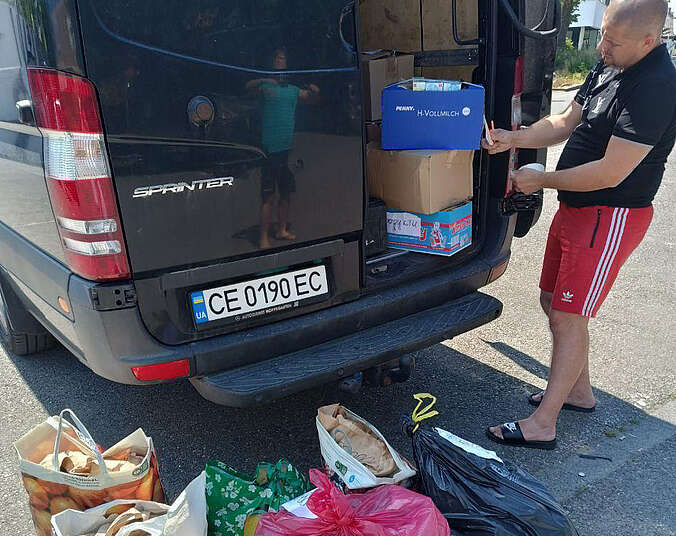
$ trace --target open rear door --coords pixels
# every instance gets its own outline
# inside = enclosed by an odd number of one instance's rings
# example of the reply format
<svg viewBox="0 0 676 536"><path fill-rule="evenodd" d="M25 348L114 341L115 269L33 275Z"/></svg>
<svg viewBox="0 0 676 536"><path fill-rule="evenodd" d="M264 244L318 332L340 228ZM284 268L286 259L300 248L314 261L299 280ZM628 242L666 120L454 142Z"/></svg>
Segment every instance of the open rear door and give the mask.
<svg viewBox="0 0 676 536"><path fill-rule="evenodd" d="M132 272L136 276L255 255L359 232L362 228L363 185L359 72L353 47L354 17L345 0L227 0L178 1L78 0L88 76L97 87Z"/></svg>

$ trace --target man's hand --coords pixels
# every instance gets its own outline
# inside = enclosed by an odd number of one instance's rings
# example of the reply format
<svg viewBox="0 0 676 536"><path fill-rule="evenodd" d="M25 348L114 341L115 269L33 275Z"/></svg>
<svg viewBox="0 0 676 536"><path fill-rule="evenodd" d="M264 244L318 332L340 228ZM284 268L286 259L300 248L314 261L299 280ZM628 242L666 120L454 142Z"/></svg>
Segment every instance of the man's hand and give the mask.
<svg viewBox="0 0 676 536"><path fill-rule="evenodd" d="M513 185L513 189L524 194L530 194L543 188L545 184L545 173L532 169L527 168L513 171L511 175Z"/></svg>
<svg viewBox="0 0 676 536"><path fill-rule="evenodd" d="M490 133L494 143L491 146L485 138L481 141L483 148L487 150L491 155L509 150L515 147L515 132L501 129L491 129Z"/></svg>
<svg viewBox="0 0 676 536"><path fill-rule="evenodd" d="M320 88L314 84L308 84L305 88L300 90L299 95L300 99L306 101L310 100L313 96L317 96L320 92Z"/></svg>

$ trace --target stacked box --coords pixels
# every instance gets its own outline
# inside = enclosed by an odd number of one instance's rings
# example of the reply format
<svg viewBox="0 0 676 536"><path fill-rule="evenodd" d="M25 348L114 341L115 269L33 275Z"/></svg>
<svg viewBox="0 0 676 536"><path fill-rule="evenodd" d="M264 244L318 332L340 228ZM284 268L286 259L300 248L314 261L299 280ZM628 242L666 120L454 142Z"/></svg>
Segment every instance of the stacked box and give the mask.
<svg viewBox="0 0 676 536"><path fill-rule="evenodd" d="M370 144L367 148L367 172L369 195L383 200L388 208L411 211L426 214L431 214L465 201L473 196L473 175L472 171L473 151L466 150L456 151L426 151L422 150L410 151L386 151L378 148L377 144Z"/></svg>
<svg viewBox="0 0 676 536"><path fill-rule="evenodd" d="M374 89L388 87L372 81L374 75L381 80L383 65L373 64L374 70L362 63L365 85L364 96L366 121L382 120L382 124L368 121L366 126L367 152L367 170L369 195L384 200L387 207L388 247L449 256L471 245L472 235L473 157L479 146L483 123L484 89L470 84L475 65L456 67L411 67L410 87L396 79L382 94L382 110L375 111L374 106L380 96L373 96ZM465 48L456 44L452 35L452 12L448 0L359 0L362 50L380 50L413 52ZM458 32L461 39L476 39L478 34L478 9L475 0L458 0L456 10L458 18ZM414 76L427 78L418 81L415 93L412 86ZM397 73L401 79L404 70Z"/></svg>
<svg viewBox="0 0 676 536"><path fill-rule="evenodd" d="M393 84L385 88L382 95L382 149L479 149L482 130L483 130L484 88L470 83L450 84L451 81L419 79L413 79L409 82Z"/></svg>
<svg viewBox="0 0 676 536"><path fill-rule="evenodd" d="M385 53L374 55L362 55L361 64L363 85L364 107L364 116L367 121L378 121L382 119L382 90L390 84L409 79L413 77L414 67L414 57L410 55L400 55Z"/></svg>
<svg viewBox="0 0 676 536"><path fill-rule="evenodd" d="M445 256L451 256L472 244L472 201L460 205L428 215L413 212L388 209L387 216L387 240L388 246L395 248Z"/></svg>

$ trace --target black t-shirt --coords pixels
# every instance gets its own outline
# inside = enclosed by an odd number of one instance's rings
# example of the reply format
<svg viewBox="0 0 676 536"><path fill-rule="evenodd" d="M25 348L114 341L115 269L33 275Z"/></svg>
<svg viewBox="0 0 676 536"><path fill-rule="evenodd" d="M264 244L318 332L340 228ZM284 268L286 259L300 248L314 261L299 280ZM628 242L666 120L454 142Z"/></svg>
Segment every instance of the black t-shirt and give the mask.
<svg viewBox="0 0 676 536"><path fill-rule="evenodd" d="M660 45L636 64L622 72L613 67L606 67L600 62L591 72L575 97L575 101L583 106L581 123L575 128L562 153L556 169L566 169L604 158L609 139L613 136L654 147L644 159L625 180L616 187L586 192L559 191L559 200L573 207L581 207L598 205L605 206L635 208L650 206L661 182L666 161L673 147L676 136L676 70L664 45Z"/></svg>

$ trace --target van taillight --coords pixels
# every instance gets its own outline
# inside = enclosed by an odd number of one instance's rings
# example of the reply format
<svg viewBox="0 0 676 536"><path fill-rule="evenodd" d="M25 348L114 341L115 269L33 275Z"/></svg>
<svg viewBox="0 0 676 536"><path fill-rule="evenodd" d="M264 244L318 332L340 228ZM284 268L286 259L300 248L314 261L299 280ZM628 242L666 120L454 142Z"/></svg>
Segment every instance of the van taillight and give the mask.
<svg viewBox="0 0 676 536"><path fill-rule="evenodd" d="M512 111L511 120L513 130L517 130L521 127L522 121L521 96L523 92L524 80L524 64L523 57L519 56L516 60L515 64L514 79L514 86L511 111Z"/></svg>
<svg viewBox="0 0 676 536"><path fill-rule="evenodd" d="M67 264L77 274L88 279L99 281L127 278L130 272L103 133L96 92L91 82L79 76L48 69L28 68L28 75L37 125L43 135L44 167L50 199L61 238Z"/></svg>
<svg viewBox="0 0 676 536"><path fill-rule="evenodd" d="M523 91L524 79L524 66L523 57L520 56L516 59L514 71L514 86L513 95L511 101L511 129L515 131L520 129L522 125L522 117L521 96ZM512 194L511 172L516 169L518 158L518 149L511 149L510 153L508 171L508 176L506 188L506 196Z"/></svg>

